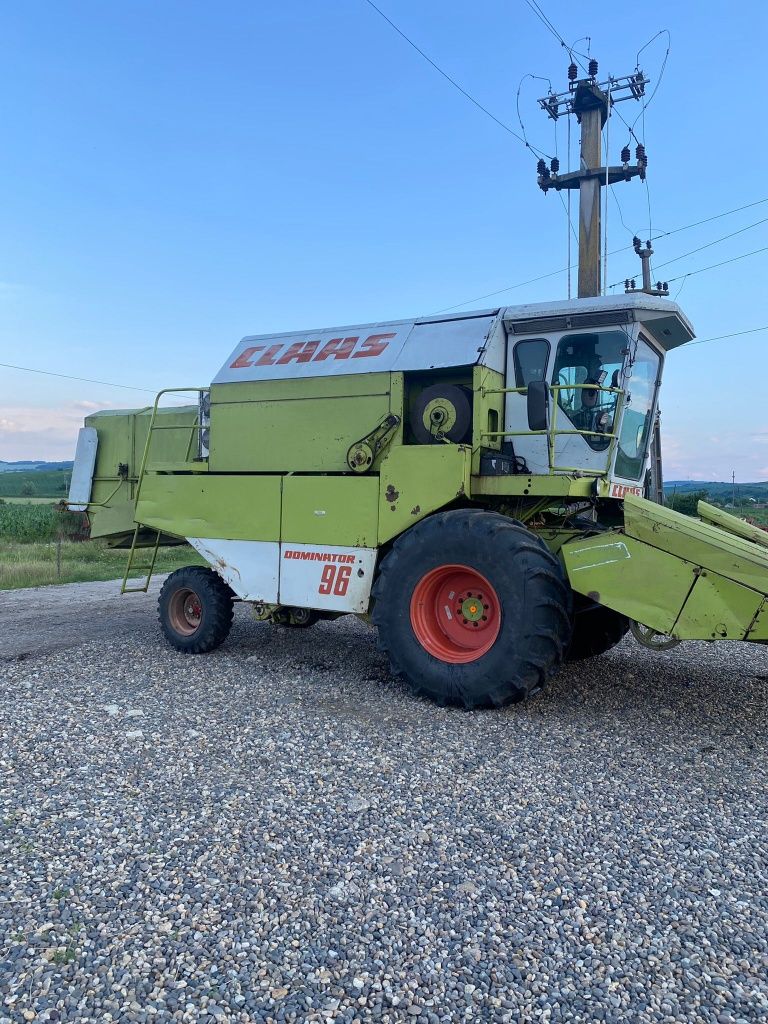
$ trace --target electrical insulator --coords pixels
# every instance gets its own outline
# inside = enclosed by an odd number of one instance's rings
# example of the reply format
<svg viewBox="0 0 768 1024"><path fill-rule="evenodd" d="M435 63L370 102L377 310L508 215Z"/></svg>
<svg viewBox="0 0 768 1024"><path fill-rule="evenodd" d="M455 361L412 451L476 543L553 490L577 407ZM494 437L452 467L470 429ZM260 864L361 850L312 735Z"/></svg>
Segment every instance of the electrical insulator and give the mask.
<svg viewBox="0 0 768 1024"><path fill-rule="evenodd" d="M556 157L552 157L550 166L552 174L558 174L560 167L560 160Z"/></svg>
<svg viewBox="0 0 768 1024"><path fill-rule="evenodd" d="M662 289L662 283L661 281L657 281L656 284L656 289L657 291L661 291Z"/></svg>
<svg viewBox="0 0 768 1024"><path fill-rule="evenodd" d="M668 292L669 290L668 282L664 281L663 284L663 289Z"/></svg>
<svg viewBox="0 0 768 1024"><path fill-rule="evenodd" d="M578 68L576 64L572 62L568 68L568 79L570 83L576 81L578 74Z"/></svg>
<svg viewBox="0 0 768 1024"><path fill-rule="evenodd" d="M647 157L645 147L642 143L639 143L636 148L636 157L638 164L643 166L647 166Z"/></svg>
<svg viewBox="0 0 768 1024"><path fill-rule="evenodd" d="M641 244L639 237L635 236L633 238L633 246L634 250L638 253L640 252Z"/></svg>
<svg viewBox="0 0 768 1024"><path fill-rule="evenodd" d="M543 158L540 158L537 163L537 172L541 177L545 174L547 169L546 164Z"/></svg>
<svg viewBox="0 0 768 1024"><path fill-rule="evenodd" d="M629 291L630 287L630 281L629 279L625 279L624 285L625 289L625 291Z"/></svg>
<svg viewBox="0 0 768 1024"><path fill-rule="evenodd" d="M588 69L589 76L592 78L596 77L598 73L598 61L593 58L589 60Z"/></svg>
<svg viewBox="0 0 768 1024"><path fill-rule="evenodd" d="M624 165L628 164L630 157L630 150L629 146L624 146L621 151L621 160Z"/></svg>
<svg viewBox="0 0 768 1024"><path fill-rule="evenodd" d="M635 279L632 279L631 284L631 286L632 290L636 290L636 283Z"/></svg>

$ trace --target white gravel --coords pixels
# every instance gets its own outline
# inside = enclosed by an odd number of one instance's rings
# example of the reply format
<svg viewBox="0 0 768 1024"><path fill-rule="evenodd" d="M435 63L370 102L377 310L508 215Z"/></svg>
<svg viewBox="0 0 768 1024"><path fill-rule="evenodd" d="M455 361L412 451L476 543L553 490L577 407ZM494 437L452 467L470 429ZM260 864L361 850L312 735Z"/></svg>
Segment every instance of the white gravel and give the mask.
<svg viewBox="0 0 768 1024"><path fill-rule="evenodd" d="M768 649L743 645L692 644L655 656L627 641L607 656L570 669L531 703L501 712L461 712L416 701L389 675L371 629L350 617L301 632L253 623L240 608L230 641L213 655L187 658L162 645L149 599L113 636L71 637L67 649L7 654L0 662L0 1024L19 1021L401 1021L754 1022L768 1018L768 876L765 767Z"/></svg>

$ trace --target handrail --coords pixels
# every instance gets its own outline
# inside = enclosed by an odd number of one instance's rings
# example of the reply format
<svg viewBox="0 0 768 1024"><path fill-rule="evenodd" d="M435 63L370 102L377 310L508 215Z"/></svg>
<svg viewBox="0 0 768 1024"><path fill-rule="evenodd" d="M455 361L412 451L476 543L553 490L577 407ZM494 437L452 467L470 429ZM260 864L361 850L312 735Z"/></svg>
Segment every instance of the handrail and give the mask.
<svg viewBox="0 0 768 1024"><path fill-rule="evenodd" d="M209 386L201 387L170 388L164 389L157 393L153 406L141 463L139 471L135 500L135 504L137 508L142 484L146 470L153 431L157 429L186 429L186 424L162 425L156 425L155 421L159 408L160 399L166 394L196 392L198 395L209 390ZM188 453L193 434L195 429L201 429L202 424L195 422L190 429L191 431L190 441L187 447Z"/></svg>
<svg viewBox="0 0 768 1024"><path fill-rule="evenodd" d="M605 387L601 384L548 384L549 393L554 396L552 422L546 430L532 430L522 431L506 430L481 432L481 438L495 438L531 436L543 436L547 438L548 464L550 474L561 472L565 473L580 472L590 476L603 477L608 475L610 465L619 435L615 430L609 433L591 430L567 429L556 430L558 410L563 412L557 399L561 390L584 390L588 389L617 396L613 419L613 424L617 423L622 412L626 393L623 388ZM606 450L606 468L602 470L586 470L581 467L558 466L555 461L555 437L568 435L595 436L609 439L609 444ZM482 394L516 394L527 395L529 389L525 387L482 389Z"/></svg>

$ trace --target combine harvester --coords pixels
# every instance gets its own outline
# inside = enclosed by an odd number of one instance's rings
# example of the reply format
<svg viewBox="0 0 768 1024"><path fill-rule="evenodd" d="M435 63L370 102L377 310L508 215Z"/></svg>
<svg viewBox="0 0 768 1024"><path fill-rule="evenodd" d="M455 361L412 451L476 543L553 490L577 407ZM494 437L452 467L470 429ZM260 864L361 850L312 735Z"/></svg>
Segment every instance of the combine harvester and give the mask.
<svg viewBox="0 0 768 1024"><path fill-rule="evenodd" d="M79 437L69 507L89 511L92 535L130 549L123 588L127 592L137 549L186 542L211 566L182 568L167 577L159 598L160 623L167 639L177 650L204 654L222 643L230 630L234 601L249 602L258 619L301 628L348 612L371 618L393 666L419 695L465 707L503 706L532 694L567 661L599 655L617 644L631 628L639 642L658 649L686 639L768 642L768 535L702 502L695 521L647 499L661 494L656 405L666 355L695 337L690 321L647 278L649 247L642 251L645 288L620 296L600 296L599 203L582 204L578 300L497 308L469 313L243 338L208 387L160 392L152 409L91 414ZM588 145L590 129L600 145L600 119L623 79L598 85L594 75L545 102L581 115L583 168L574 176L539 170L540 187L592 189L645 171L643 152L634 167L599 168ZM186 407L161 408L163 395L195 391L199 401ZM645 78L630 75L635 93L643 90Z"/></svg>

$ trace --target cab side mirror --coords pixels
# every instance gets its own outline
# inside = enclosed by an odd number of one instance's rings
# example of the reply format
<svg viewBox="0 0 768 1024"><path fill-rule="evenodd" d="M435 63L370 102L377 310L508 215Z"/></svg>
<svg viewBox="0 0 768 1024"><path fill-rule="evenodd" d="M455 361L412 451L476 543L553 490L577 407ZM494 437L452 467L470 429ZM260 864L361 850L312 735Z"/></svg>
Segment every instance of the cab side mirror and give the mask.
<svg viewBox="0 0 768 1024"><path fill-rule="evenodd" d="M529 431L543 431L548 429L549 423L549 387L547 382L537 380L528 382L527 391L527 415Z"/></svg>

